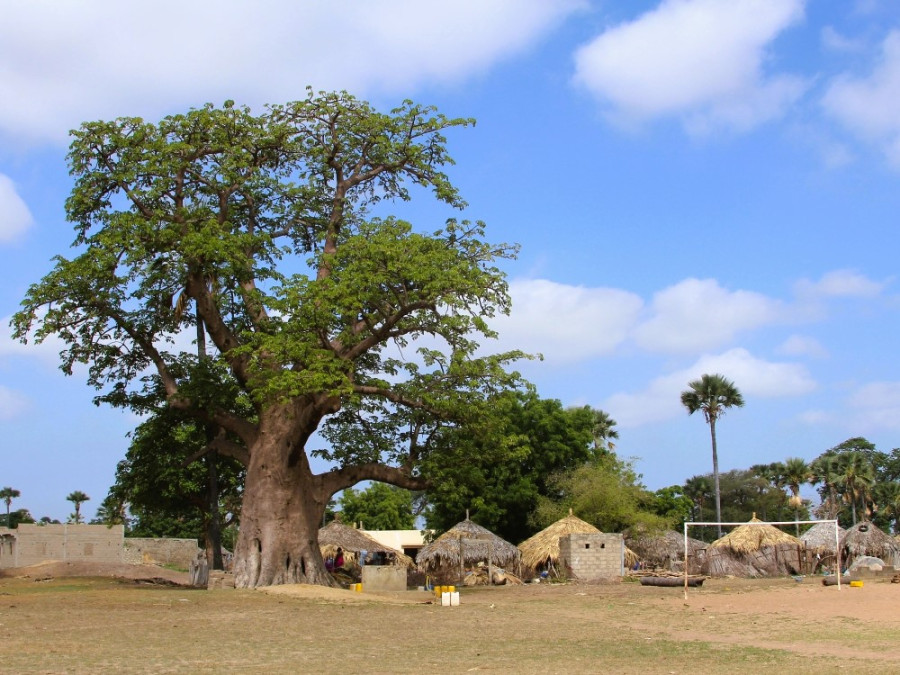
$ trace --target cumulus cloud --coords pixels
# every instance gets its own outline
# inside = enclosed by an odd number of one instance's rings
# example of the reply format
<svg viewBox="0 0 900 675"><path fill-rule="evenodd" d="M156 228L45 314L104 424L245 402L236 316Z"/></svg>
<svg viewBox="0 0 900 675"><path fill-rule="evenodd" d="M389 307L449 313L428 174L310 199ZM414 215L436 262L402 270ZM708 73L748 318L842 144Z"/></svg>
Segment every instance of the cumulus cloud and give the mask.
<svg viewBox="0 0 900 675"><path fill-rule="evenodd" d="M874 382L860 387L850 398L848 402L849 406L855 413L855 428L870 430L900 430L900 382Z"/></svg>
<svg viewBox="0 0 900 675"><path fill-rule="evenodd" d="M888 285L889 281L876 282L853 270L844 269L829 272L822 276L818 281L802 280L795 285L795 292L801 299L811 299L840 297L849 298L869 298L879 296Z"/></svg>
<svg viewBox="0 0 900 675"><path fill-rule="evenodd" d="M822 100L825 110L842 123L852 132L879 147L893 166L900 169L900 31L894 29L883 41L879 61L867 76L859 77L844 73L832 81Z"/></svg>
<svg viewBox="0 0 900 675"><path fill-rule="evenodd" d="M651 305L652 316L635 329L635 339L639 345L651 351L682 353L698 352L723 346L734 339L740 332L750 330L774 321L782 311L780 303L755 292L738 290L733 292L723 288L715 280L686 279L655 294Z"/></svg>
<svg viewBox="0 0 900 675"><path fill-rule="evenodd" d="M644 302L636 294L616 289L573 286L540 279L536 280L517 280L510 283L512 310L510 316L497 318L492 325L500 333L502 343L533 353L540 352L548 362L573 362L613 352L625 340L638 317Z"/></svg>
<svg viewBox="0 0 900 675"><path fill-rule="evenodd" d="M642 391L635 393L618 393L605 400L600 407L609 411L622 428L636 427L673 418L685 412L680 403L680 393L686 389L689 382L707 373L711 374L718 373L733 381L746 398L751 397L766 398L802 395L815 389L816 384L805 367L799 364L772 362L754 357L746 349L736 348L717 355L708 355L699 359L690 367L664 375L654 380Z"/></svg>
<svg viewBox="0 0 900 675"><path fill-rule="evenodd" d="M163 103L179 108L232 98L242 103L278 102L302 97L307 83L317 89L346 89L364 97L379 93L404 95L422 82L459 82L532 45L574 11L585 6L585 0L503 0L424 3L413 0L369 0L363 3L337 3L326 0L260 0L250 7L238 0L192 1L160 0L151 5L105 0L82 3L60 3L53 0L33 0L5 5L0 30L0 93L0 130L12 137L64 141L66 132L84 120L127 115L157 116Z"/></svg>
<svg viewBox="0 0 900 675"><path fill-rule="evenodd" d="M0 244L7 243L13 241L23 234L33 223L32 216L27 206L18 194L11 179L5 175L0 174Z"/></svg>
<svg viewBox="0 0 900 675"><path fill-rule="evenodd" d="M629 22L612 27L578 50L575 56L575 82L611 106L613 118L626 122L641 121L671 115L681 117L690 133L705 133L721 127L743 130L777 117L804 92L806 85L800 78L788 75L766 75L764 67L769 45L781 32L803 19L805 0L783 0L779 2L760 0L665 0L656 8Z"/></svg>

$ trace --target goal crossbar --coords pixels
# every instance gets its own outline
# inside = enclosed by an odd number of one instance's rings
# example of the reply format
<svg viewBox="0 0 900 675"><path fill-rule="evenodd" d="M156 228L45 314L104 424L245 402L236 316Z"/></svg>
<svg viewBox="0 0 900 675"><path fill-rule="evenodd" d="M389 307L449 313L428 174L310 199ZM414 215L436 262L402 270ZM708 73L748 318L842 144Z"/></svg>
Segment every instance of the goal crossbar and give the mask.
<svg viewBox="0 0 900 675"><path fill-rule="evenodd" d="M704 522L684 521L684 598L687 599L688 579L688 527L695 526L763 526L813 524L833 524L834 528L836 557L835 566L835 575L837 579L837 589L841 591L841 577L839 528L837 519L827 519L812 521L807 520L742 522Z"/></svg>

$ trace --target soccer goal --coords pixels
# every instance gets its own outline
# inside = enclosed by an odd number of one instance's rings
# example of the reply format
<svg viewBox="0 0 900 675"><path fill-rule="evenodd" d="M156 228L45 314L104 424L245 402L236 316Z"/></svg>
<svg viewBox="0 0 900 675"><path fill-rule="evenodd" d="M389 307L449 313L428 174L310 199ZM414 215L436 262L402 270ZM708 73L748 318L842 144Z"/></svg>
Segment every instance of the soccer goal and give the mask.
<svg viewBox="0 0 900 675"><path fill-rule="evenodd" d="M839 537L839 528L837 520L821 520L811 521L807 520L795 521L764 521L752 520L748 522L684 522L684 596L687 600L689 559L688 532L690 527L697 527L714 526L743 527L811 524L815 525L822 524L831 524L834 529L835 555L834 571L837 581L837 588L841 591L841 557Z"/></svg>

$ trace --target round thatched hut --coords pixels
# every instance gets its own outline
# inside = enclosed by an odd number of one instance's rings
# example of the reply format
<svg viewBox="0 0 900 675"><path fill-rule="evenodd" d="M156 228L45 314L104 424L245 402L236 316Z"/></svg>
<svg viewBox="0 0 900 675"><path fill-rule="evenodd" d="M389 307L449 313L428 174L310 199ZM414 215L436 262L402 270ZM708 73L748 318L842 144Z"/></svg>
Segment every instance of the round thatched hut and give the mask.
<svg viewBox="0 0 900 675"><path fill-rule="evenodd" d="M362 531L344 524L338 520L335 520L319 530L318 538L319 544L323 557L333 557L340 546L344 554L345 561L358 566L358 557L361 550L370 553L383 553L393 560L395 564L411 567L415 566L413 560L399 551L379 542L369 535Z"/></svg>
<svg viewBox="0 0 900 675"><path fill-rule="evenodd" d="M810 570L814 571L821 566L833 565L836 551L838 544L835 538L835 526L831 523L820 523L813 526L801 535L800 539L804 544L810 564ZM846 532L838 526L838 539Z"/></svg>
<svg viewBox="0 0 900 675"><path fill-rule="evenodd" d="M467 518L421 549L416 558L416 564L423 571L439 580L461 581L465 574L465 568L475 567L480 563L511 569L515 575L520 572L521 556L519 549L505 540Z"/></svg>
<svg viewBox="0 0 900 675"><path fill-rule="evenodd" d="M886 534L869 521L862 521L846 531L841 538L840 543L843 568L851 565L857 557L870 556L881 559L886 565L900 566L900 548L892 537Z"/></svg>
<svg viewBox="0 0 900 675"><path fill-rule="evenodd" d="M728 534L708 545L704 573L713 576L769 577L801 573L803 568L804 550L803 543L798 539L754 517L748 523L738 527Z"/></svg>
<svg viewBox="0 0 900 675"><path fill-rule="evenodd" d="M675 572L684 572L685 548L683 534L672 530L667 530L662 532L652 533L631 531L626 537L626 542L628 546L644 564L652 568L657 568ZM705 561L708 544L696 539L688 538L688 574L699 574Z"/></svg>

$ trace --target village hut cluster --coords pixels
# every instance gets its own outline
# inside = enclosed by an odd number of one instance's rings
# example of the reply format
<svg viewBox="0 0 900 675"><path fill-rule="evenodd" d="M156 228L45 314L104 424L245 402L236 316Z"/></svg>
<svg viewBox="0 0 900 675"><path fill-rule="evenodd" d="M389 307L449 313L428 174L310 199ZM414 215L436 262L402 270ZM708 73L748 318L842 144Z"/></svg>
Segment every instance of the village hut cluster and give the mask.
<svg viewBox="0 0 900 675"><path fill-rule="evenodd" d="M837 541L833 523L820 523L807 530L798 538L755 517L710 544L688 537L686 552L684 535L675 531L651 532L637 530L626 533L621 541L621 572L640 576L759 577L833 573L839 552L842 571L865 567L875 570L900 566L900 539L887 535L870 522L862 522L846 531L839 528ZM324 558L334 560L339 547L342 553L342 567L334 573L340 583L357 581L364 564L383 564L406 568L411 576L427 584L493 585L570 578L572 570L568 565L560 544L574 537L604 536L599 529L576 516L570 511L568 515L531 537L517 547L467 518L419 550L415 560L379 542L364 532L335 521L320 530L319 543Z"/></svg>

